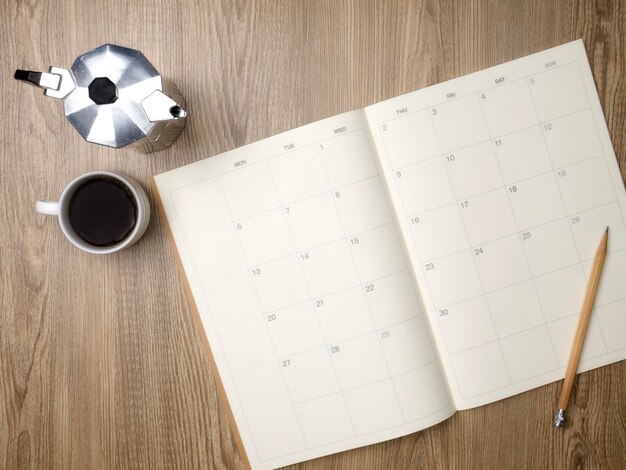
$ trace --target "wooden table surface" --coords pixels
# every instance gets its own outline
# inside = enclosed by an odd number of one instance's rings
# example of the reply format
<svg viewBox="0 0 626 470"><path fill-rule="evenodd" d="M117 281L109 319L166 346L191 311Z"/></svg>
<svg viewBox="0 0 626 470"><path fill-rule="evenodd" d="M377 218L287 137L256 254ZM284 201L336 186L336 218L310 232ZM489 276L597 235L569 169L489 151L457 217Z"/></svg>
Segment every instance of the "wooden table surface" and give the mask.
<svg viewBox="0 0 626 470"><path fill-rule="evenodd" d="M161 221L155 215L143 240L129 249L113 255L95 256L77 250L64 238L56 220L35 213L36 198L57 198L70 178L97 169L125 172L148 187L148 177L286 130L583 37L623 176L626 172L626 2L556 1L443 2L231 1L29 1L1 0L0 35L0 144L0 241L0 468L244 468L219 401L213 374L202 348ZM301 464L306 469L450 468L626 467L626 361L579 375L575 386L568 428L557 431L550 424L560 385L552 384L491 405L459 413L438 426L402 438ZM45 70L50 64L69 68L76 56L108 41L141 50L164 76L174 80L186 98L190 115L186 130L170 149L149 155L91 145L82 140L63 116L61 103L12 79L14 68Z"/></svg>

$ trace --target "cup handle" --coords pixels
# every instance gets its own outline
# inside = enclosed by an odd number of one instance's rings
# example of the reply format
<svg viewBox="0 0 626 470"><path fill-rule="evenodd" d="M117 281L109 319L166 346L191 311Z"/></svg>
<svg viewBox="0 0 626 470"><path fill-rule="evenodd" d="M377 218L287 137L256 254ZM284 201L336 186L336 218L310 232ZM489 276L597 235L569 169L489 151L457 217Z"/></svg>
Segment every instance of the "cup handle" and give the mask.
<svg viewBox="0 0 626 470"><path fill-rule="evenodd" d="M53 215L59 216L59 203L52 201L36 201L36 211L42 214Z"/></svg>

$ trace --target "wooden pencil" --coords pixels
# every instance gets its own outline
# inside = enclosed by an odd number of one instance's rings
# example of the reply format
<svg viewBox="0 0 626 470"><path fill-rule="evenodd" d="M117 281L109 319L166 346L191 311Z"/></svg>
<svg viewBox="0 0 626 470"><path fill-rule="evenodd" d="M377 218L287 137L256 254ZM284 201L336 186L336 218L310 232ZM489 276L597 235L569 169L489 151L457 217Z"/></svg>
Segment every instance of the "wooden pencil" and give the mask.
<svg viewBox="0 0 626 470"><path fill-rule="evenodd" d="M558 410L554 420L555 427L563 427L565 422L565 411L568 405L571 392L587 330L606 255L607 251L608 237L609 226L607 226L595 256L594 262L586 292L581 313L568 364L560 396L558 402Z"/></svg>

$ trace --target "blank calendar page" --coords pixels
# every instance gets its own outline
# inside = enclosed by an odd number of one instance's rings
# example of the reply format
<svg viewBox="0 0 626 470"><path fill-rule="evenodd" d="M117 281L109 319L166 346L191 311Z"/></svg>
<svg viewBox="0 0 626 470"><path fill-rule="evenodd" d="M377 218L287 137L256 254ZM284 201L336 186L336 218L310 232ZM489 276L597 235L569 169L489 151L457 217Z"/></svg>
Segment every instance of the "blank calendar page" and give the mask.
<svg viewBox="0 0 626 470"><path fill-rule="evenodd" d="M568 357L594 255L606 226L610 226L608 254L579 369L586 370L626 358L626 197L582 41L577 41L366 108L383 173L389 184L389 192L428 313L457 406L463 408L484 404L562 378Z"/></svg>
<svg viewBox="0 0 626 470"><path fill-rule="evenodd" d="M422 314L403 249L377 168L363 111L355 110L155 177L165 213L246 452L254 468L272 468L400 436L435 424L452 414L451 398L431 342L427 321Z"/></svg>

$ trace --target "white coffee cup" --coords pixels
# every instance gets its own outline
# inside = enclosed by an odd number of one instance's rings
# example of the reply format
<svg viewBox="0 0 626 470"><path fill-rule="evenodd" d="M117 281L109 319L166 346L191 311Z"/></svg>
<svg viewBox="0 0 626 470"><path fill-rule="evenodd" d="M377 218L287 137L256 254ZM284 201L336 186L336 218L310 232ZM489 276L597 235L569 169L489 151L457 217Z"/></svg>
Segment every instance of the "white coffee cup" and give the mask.
<svg viewBox="0 0 626 470"><path fill-rule="evenodd" d="M36 209L39 213L58 216L61 229L69 241L79 248L87 252L97 254L105 254L119 251L131 245L140 239L146 230L150 219L150 206L148 198L144 190L136 181L129 177L118 173L102 171L96 171L84 174L71 181L63 191L58 202L48 201L36 201ZM119 243L111 246L102 247L91 245L80 237L73 228L69 219L69 205L75 191L89 180L103 177L115 179L127 188L133 194L137 207L137 219L134 227L130 234Z"/></svg>

